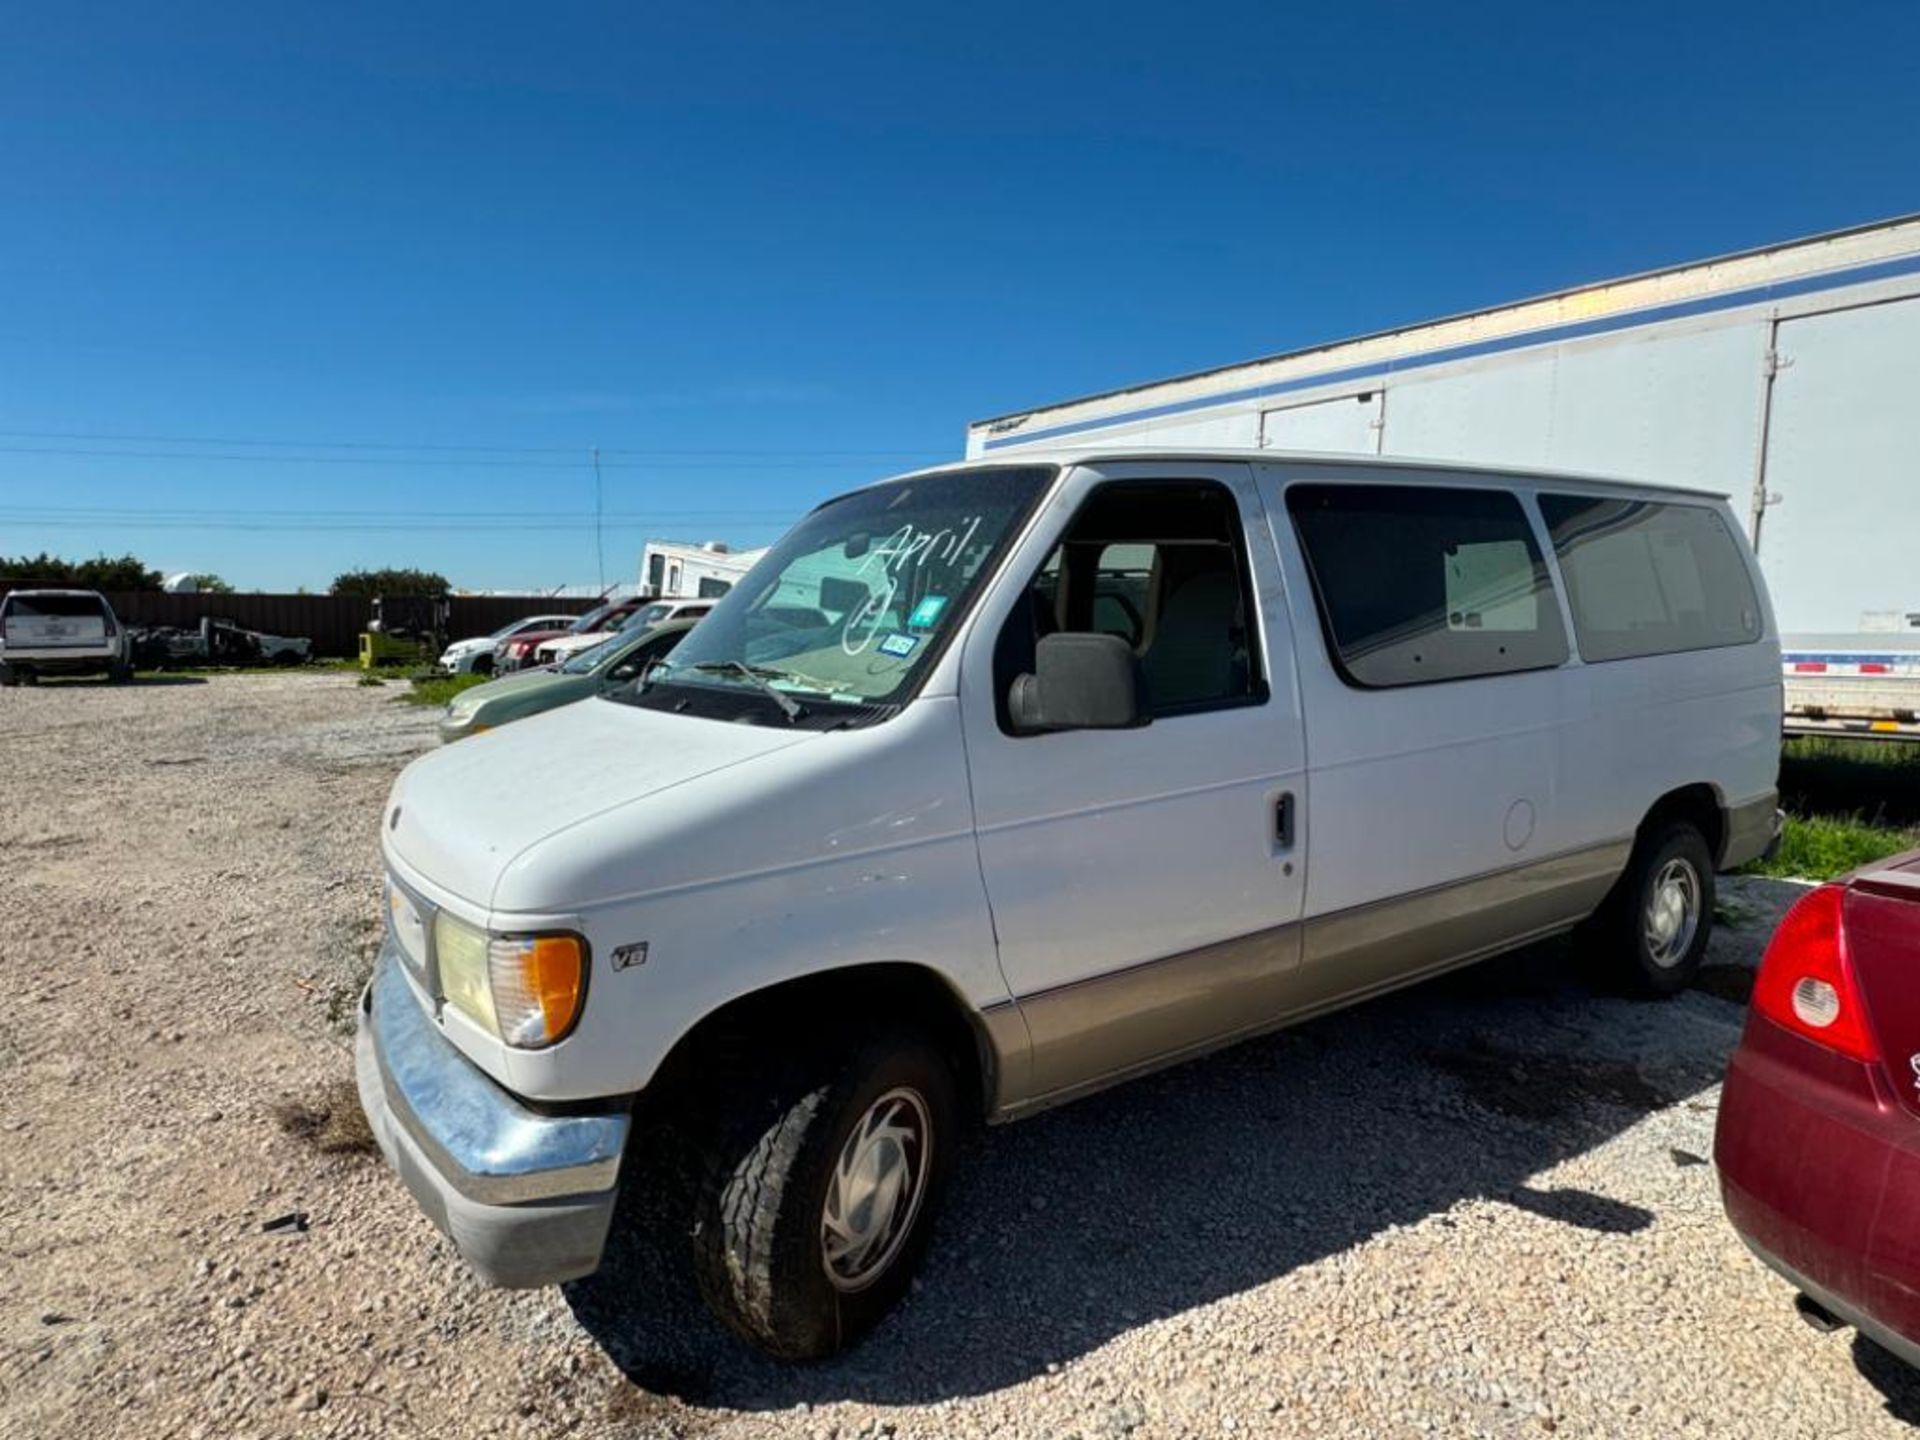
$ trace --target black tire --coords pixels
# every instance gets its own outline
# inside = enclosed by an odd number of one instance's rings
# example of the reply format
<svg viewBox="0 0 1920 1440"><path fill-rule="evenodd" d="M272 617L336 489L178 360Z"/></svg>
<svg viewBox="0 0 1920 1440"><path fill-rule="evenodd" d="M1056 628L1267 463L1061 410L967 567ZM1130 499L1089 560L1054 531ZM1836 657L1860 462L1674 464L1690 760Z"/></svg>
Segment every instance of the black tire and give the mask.
<svg viewBox="0 0 1920 1440"><path fill-rule="evenodd" d="M10 688L16 686L21 682L17 668L0 661L0 687Z"/></svg>
<svg viewBox="0 0 1920 1440"><path fill-rule="evenodd" d="M1643 998L1667 998L1689 987L1700 968L1712 929L1715 895L1712 856L1704 836L1694 824L1679 819L1648 829L1637 841L1625 872L1603 905L1587 925L1582 940L1601 979L1617 990ZM1679 929L1663 940L1653 916L1656 888L1675 887L1692 892L1684 907L1691 912L1691 933L1682 940Z"/></svg>
<svg viewBox="0 0 1920 1440"><path fill-rule="evenodd" d="M905 1291L927 1245L957 1134L954 1082L938 1047L910 1030L786 1060L705 1072L699 1084L727 1099L706 1115L694 1134L692 1265L706 1305L734 1332L779 1360L817 1360L843 1349L883 1318ZM855 1154L856 1126L868 1131L874 1115L901 1119L908 1131L924 1124L912 1202L901 1201L901 1225L887 1230L870 1257L871 1271L831 1280L823 1230L828 1195L842 1156ZM895 1148L905 1157L916 1148L910 1141ZM902 1095L918 1097L919 1112Z"/></svg>
<svg viewBox="0 0 1920 1440"><path fill-rule="evenodd" d="M117 662L109 667L108 678L110 684L124 684L130 682L133 677L133 668L129 663Z"/></svg>
<svg viewBox="0 0 1920 1440"><path fill-rule="evenodd" d="M491 674L494 667L492 655L482 655L473 660L470 667L471 673L485 675Z"/></svg>

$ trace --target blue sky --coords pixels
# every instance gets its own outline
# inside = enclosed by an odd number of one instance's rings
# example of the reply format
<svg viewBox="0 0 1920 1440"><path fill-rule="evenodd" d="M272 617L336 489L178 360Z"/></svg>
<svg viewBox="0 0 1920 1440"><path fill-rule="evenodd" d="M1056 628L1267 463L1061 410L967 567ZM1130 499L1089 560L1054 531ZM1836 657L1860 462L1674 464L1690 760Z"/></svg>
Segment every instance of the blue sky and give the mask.
<svg viewBox="0 0 1920 1440"><path fill-rule="evenodd" d="M645 535L761 543L821 496L877 475L957 455L970 418L1920 208L1920 8L1909 4L1144 6L1102 5L158 5L15 7L0 63L0 553L134 551L163 569L217 570L247 588L321 587L344 567L419 563L468 586L537 587L596 579L589 447L605 451L607 579L630 579Z"/></svg>

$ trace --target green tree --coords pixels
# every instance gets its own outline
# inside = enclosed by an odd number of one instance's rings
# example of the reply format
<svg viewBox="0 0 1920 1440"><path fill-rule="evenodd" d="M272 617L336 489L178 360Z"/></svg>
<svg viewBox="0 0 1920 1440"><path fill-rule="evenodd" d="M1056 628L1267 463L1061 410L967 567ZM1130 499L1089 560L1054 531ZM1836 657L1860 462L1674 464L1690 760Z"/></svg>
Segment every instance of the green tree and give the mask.
<svg viewBox="0 0 1920 1440"><path fill-rule="evenodd" d="M329 591L334 595L401 596L445 596L451 589L450 581L438 573L408 568L385 568L345 572L335 577Z"/></svg>
<svg viewBox="0 0 1920 1440"><path fill-rule="evenodd" d="M36 556L0 557L0 580L117 591L158 590L162 582L162 575L131 554L115 558L100 555L88 560L72 561L43 552Z"/></svg>
<svg viewBox="0 0 1920 1440"><path fill-rule="evenodd" d="M220 575L213 573L197 573L189 577L194 583L199 593L227 595L235 593L233 586Z"/></svg>

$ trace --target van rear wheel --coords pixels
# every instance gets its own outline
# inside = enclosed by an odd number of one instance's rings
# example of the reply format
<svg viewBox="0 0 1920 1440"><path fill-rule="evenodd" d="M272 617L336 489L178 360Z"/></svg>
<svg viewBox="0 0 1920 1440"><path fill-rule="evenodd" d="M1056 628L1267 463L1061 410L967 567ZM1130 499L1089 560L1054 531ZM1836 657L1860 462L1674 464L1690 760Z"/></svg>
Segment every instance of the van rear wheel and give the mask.
<svg viewBox="0 0 1920 1440"><path fill-rule="evenodd" d="M1589 926L1588 943L1606 978L1631 995L1664 999L1690 986L1700 967L1712 929L1715 894L1711 853L1701 830L1687 821L1675 821L1641 835L1624 874Z"/></svg>
<svg viewBox="0 0 1920 1440"><path fill-rule="evenodd" d="M879 1321L902 1296L925 1249L954 1146L956 1109L953 1080L937 1046L915 1032L903 1031L745 1071L734 1086L710 1076L727 1097L702 1125L698 1139L692 1235L694 1273L705 1302L729 1328L778 1359L819 1359L844 1348Z"/></svg>

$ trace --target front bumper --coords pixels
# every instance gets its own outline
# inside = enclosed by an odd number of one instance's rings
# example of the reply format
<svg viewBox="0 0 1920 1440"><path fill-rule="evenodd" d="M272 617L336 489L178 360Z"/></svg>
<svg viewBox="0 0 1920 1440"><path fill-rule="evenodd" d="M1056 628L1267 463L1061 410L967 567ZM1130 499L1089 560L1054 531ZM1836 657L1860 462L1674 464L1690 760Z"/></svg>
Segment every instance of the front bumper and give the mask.
<svg viewBox="0 0 1920 1440"><path fill-rule="evenodd" d="M356 1045L356 1069L360 1097L380 1149L417 1201L484 1281L506 1287L532 1287L577 1278L597 1269L613 1213L618 1173L631 1125L626 1109L537 1111L495 1084L450 1044L422 1008L390 947L383 950L362 1003Z"/></svg>

